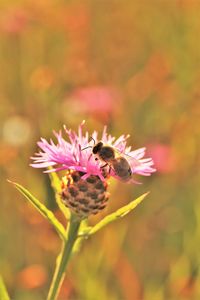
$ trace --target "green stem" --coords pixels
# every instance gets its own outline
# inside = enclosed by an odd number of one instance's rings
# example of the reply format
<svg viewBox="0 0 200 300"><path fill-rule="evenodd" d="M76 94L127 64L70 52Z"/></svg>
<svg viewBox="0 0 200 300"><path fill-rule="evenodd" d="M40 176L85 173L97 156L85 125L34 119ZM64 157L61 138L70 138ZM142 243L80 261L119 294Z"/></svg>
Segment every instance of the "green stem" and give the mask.
<svg viewBox="0 0 200 300"><path fill-rule="evenodd" d="M63 246L61 252L58 257L56 267L52 281L49 291L48 295L47 300L54 300L56 299L58 294L65 275L66 269L73 247L78 235L78 231L80 226L81 221L76 218L76 217L72 215L70 220L68 229L67 234L68 239L67 240L63 242Z"/></svg>

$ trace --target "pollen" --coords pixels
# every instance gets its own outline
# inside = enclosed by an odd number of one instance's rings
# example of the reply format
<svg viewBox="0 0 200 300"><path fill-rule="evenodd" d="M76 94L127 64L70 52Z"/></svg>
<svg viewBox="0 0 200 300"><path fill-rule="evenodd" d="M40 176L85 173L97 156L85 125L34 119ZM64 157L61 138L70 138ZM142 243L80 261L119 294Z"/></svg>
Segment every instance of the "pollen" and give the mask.
<svg viewBox="0 0 200 300"><path fill-rule="evenodd" d="M91 175L85 180L80 177L84 174L77 171L68 171L66 175L62 178L61 189L62 187L61 198L64 203L72 212L76 214L82 219L86 218L90 215L94 215L103 210L106 206L109 198L109 194L107 191L107 187L108 185L106 181L102 181L98 176Z"/></svg>

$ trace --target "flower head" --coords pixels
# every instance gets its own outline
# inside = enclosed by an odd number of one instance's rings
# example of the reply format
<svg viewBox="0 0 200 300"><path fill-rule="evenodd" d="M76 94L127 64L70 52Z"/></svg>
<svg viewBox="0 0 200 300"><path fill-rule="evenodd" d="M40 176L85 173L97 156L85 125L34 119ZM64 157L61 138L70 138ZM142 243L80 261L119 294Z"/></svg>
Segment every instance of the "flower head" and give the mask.
<svg viewBox="0 0 200 300"><path fill-rule="evenodd" d="M123 179L122 173L117 172L116 169L111 162L106 164L104 161L97 156L93 154L93 148L92 139L97 144L100 140L105 145L111 147L114 151L116 156L123 157L130 167L129 171L131 174L137 174L145 176L150 176L155 170L153 167L153 162L151 158L144 158L146 148L142 148L135 150L131 150L131 147L126 146L128 135L122 135L117 139L112 136L107 134L107 129L105 126L101 137L99 139L97 131L94 131L90 137L88 131L83 135L83 127L85 122L83 121L78 129L78 133L64 127L65 132L68 137L69 141L66 141L63 137L62 132L54 133L57 139L57 145L51 139L50 142L43 138L38 143L38 145L42 151L40 151L32 158L34 162L30 166L37 168L44 168L53 167L49 170L44 171L49 172L63 170L71 170L81 172L82 176L82 179L86 179L92 175L98 176L103 182L107 176L108 177L112 176L118 179ZM126 181L134 182L131 179Z"/></svg>

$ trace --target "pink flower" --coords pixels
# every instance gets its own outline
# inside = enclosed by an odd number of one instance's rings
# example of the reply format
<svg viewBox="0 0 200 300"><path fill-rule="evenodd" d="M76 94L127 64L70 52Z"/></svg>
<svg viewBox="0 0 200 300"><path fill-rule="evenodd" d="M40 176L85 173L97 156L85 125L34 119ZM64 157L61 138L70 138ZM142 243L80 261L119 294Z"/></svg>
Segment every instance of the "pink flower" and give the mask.
<svg viewBox="0 0 200 300"><path fill-rule="evenodd" d="M35 168L44 168L53 167L52 169L44 172L50 172L64 170L75 170L83 173L82 179L86 179L91 175L97 175L101 180L105 180L105 171L102 167L106 163L98 158L92 152L93 145L90 137L92 138L96 143L100 141L116 150L117 155L123 156L128 162L130 166L132 174L137 174L145 176L150 176L155 170L153 167L153 162L151 158L144 158L146 148L142 148L135 150L131 150L131 147L126 147L126 141L129 136L121 135L118 139L107 134L107 130L105 126L102 135L100 139L98 139L98 134L95 130L89 137L89 132L83 133L83 126L85 122L83 121L78 129L78 134L70 129L69 130L64 126L65 133L66 133L70 141L67 141L63 138L61 130L59 133L53 132L57 139L57 145L52 140L48 141L43 138L38 143L38 145L42 151L40 151L32 158L34 162L30 165ZM109 170L109 175L114 177L120 179L115 173L113 169Z"/></svg>
<svg viewBox="0 0 200 300"><path fill-rule="evenodd" d="M120 104L121 106L120 94L119 90L111 86L101 85L95 85L91 86L87 86L78 88L71 93L71 94L67 96L66 101L66 106L68 106L71 100L70 106L74 111L76 113L88 114L96 119L101 120L105 122L109 119L111 114L115 115L119 112Z"/></svg>
<svg viewBox="0 0 200 300"><path fill-rule="evenodd" d="M148 149L148 153L153 157L154 163L158 172L163 173L169 173L174 171L177 165L177 158L171 146L170 145L166 145L159 143L157 144L155 144L149 145Z"/></svg>
<svg viewBox="0 0 200 300"><path fill-rule="evenodd" d="M82 107L85 111L90 112L102 111L111 112L114 100L116 97L114 90L105 86L92 86L94 87L90 87L80 88L75 91L73 95L74 97L77 101L78 102L82 103Z"/></svg>

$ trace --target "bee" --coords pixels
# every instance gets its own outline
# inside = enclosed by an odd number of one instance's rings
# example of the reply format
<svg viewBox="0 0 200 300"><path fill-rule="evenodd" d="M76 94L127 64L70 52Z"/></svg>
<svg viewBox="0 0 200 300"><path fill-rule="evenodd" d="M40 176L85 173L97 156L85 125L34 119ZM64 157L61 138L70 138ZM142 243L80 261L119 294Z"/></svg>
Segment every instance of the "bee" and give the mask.
<svg viewBox="0 0 200 300"><path fill-rule="evenodd" d="M102 162L106 163L100 167L104 170L108 165L109 167L109 174L112 170L115 174L120 180L125 182L130 180L132 176L132 172L131 167L128 161L125 157L123 157L119 151L112 147L107 145L105 145L101 142L96 143L94 139L92 138L90 139L94 141L94 146L89 146L83 149L81 150L83 150L87 148L92 148L92 153L97 157L94 159L102 161Z"/></svg>

